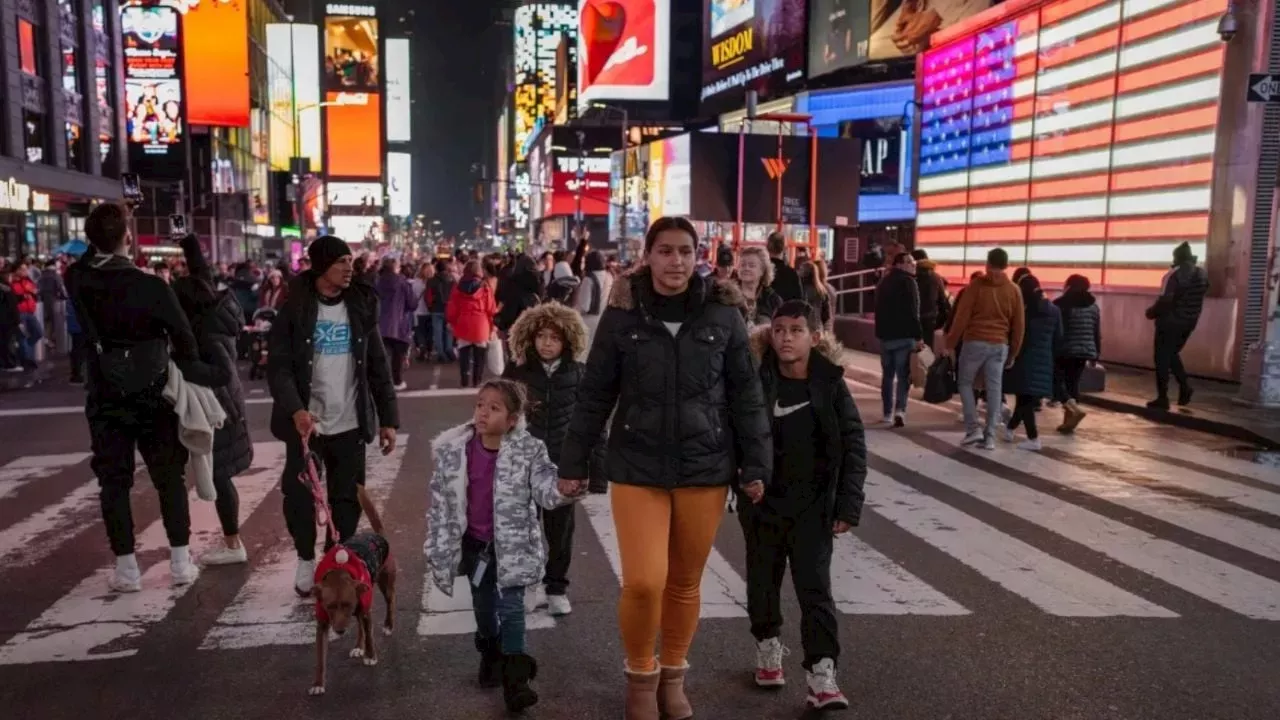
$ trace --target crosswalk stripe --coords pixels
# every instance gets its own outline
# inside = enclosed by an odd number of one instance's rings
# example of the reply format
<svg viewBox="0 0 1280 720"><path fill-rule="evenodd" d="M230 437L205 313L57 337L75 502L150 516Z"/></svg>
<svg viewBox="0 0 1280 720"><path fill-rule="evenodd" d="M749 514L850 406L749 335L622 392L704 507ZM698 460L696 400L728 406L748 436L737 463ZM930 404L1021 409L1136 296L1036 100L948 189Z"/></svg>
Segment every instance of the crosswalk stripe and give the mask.
<svg viewBox="0 0 1280 720"><path fill-rule="evenodd" d="M299 600L293 588L294 574L298 560L291 541L287 539L266 552L264 560L253 569L248 579L231 603L226 607L202 642L200 649L239 649L272 645L291 645L306 644L314 641L314 622L311 602ZM370 447L367 458L366 487L377 508L382 509L399 475L410 438L406 433L397 437L397 448L389 455L385 456ZM393 548L393 552L405 552L403 548Z"/></svg>
<svg viewBox="0 0 1280 720"><path fill-rule="evenodd" d="M1044 611L1057 616L1082 617L1126 616L1135 617L1177 617L1175 613L1147 601L999 531L967 514L874 470L867 477L868 505L874 512L958 560L1007 590L1024 598Z"/></svg>
<svg viewBox="0 0 1280 720"><path fill-rule="evenodd" d="M1280 620L1280 584L1246 570L1046 494L997 477L950 458L933 453L911 441L891 433L882 433L876 438L873 454L914 471L1124 564L1189 593L1253 619Z"/></svg>
<svg viewBox="0 0 1280 720"><path fill-rule="evenodd" d="M0 467L0 500L12 495L21 487L32 481L49 477L68 467L75 466L89 457L89 452L70 453L19 457Z"/></svg>
<svg viewBox="0 0 1280 720"><path fill-rule="evenodd" d="M1124 451L1104 443L1076 438L1055 438L1045 443L1046 446L1079 457L1102 463L1118 471L1140 475L1164 483L1174 485L1212 497L1229 500L1239 505L1280 517L1280 486L1273 492L1258 489L1193 470L1168 462L1162 462Z"/></svg>
<svg viewBox="0 0 1280 720"><path fill-rule="evenodd" d="M851 533L835 537L831 574L833 598L837 609L844 614L954 616L971 614L969 610L915 576Z"/></svg>
<svg viewBox="0 0 1280 720"><path fill-rule="evenodd" d="M436 589L427 572L424 587L422 609L417 628L418 635L453 635L474 633L477 627L472 608L471 586L469 579L464 577L455 578L452 598ZM557 624L544 607L525 615L526 630L553 629Z"/></svg>
<svg viewBox="0 0 1280 720"><path fill-rule="evenodd" d="M1101 473L1028 452L989 452L978 449L967 449L1004 466L1056 483L1079 490L1114 504L1273 560L1280 560L1280 532L1253 522L1115 479ZM930 433L930 435L958 447L963 437L961 432Z"/></svg>
<svg viewBox="0 0 1280 720"><path fill-rule="evenodd" d="M43 508L0 532L0 566L6 567L34 565L55 551L76 532L74 528L83 524L87 514L94 512L98 507L99 487L96 480L91 480L77 487L57 502Z"/></svg>
<svg viewBox="0 0 1280 720"><path fill-rule="evenodd" d="M1206 468L1218 470L1272 485L1280 487L1280 468L1275 463L1268 465L1246 461L1184 443L1169 442L1159 445L1159 454L1174 460L1180 460Z"/></svg>
<svg viewBox="0 0 1280 720"><path fill-rule="evenodd" d="M137 647L130 647L150 626L163 620L177 603L194 585L169 587L167 562L158 559L143 571L141 592L119 595L108 594L107 582L113 571L111 567L102 568L90 575L0 648L0 664L111 659L136 655ZM255 447L254 469L236 479L242 516L248 517L275 485L284 461L283 443L257 443ZM197 500L193 489L189 494L191 505L191 552L194 561L202 551L222 541L214 503ZM157 519L137 537L136 550L142 562L144 553L167 548L168 544L162 519ZM108 645L114 649L97 651Z"/></svg>

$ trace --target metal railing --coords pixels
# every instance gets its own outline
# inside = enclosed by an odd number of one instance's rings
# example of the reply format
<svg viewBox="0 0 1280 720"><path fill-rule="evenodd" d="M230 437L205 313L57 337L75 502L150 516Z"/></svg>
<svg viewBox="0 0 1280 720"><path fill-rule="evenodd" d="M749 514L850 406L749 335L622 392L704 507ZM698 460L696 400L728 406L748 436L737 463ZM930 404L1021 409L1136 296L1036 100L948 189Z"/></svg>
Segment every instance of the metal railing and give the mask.
<svg viewBox="0 0 1280 720"><path fill-rule="evenodd" d="M862 314L874 311L874 298L868 300L866 292L874 290L875 282L855 287L838 287L835 283L853 279L857 279L881 272L882 268L869 268L828 276L828 283L835 287L836 303L836 314Z"/></svg>

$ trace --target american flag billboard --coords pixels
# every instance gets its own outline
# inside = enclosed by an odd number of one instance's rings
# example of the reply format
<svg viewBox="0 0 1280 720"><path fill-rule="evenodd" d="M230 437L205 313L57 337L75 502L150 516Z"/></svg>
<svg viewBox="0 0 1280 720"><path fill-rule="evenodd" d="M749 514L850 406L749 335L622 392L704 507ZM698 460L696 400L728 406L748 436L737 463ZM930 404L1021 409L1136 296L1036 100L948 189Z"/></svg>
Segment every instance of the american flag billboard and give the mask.
<svg viewBox="0 0 1280 720"><path fill-rule="evenodd" d="M1121 287L1158 287L1170 264L1172 249L1184 240L1204 259L1211 207L1211 184L1224 48L1215 28L1228 0L1014 0L974 18L968 33L939 45L919 57L917 88L921 117L919 160L917 240L948 278L960 280L983 267L988 249L1003 246L1015 264L1030 266L1043 282L1056 285L1074 272L1089 276L1092 282Z"/></svg>

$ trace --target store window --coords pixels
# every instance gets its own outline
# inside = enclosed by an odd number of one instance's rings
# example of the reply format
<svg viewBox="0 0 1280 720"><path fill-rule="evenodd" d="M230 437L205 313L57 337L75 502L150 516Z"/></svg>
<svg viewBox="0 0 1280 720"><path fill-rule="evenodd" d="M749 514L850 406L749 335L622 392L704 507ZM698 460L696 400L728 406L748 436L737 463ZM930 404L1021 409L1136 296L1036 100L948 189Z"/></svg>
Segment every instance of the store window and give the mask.
<svg viewBox="0 0 1280 720"><path fill-rule="evenodd" d="M25 19L18 19L17 24L18 31L19 63L20 69L27 74L34 76L40 76L40 67L38 46L35 28L31 22Z"/></svg>
<svg viewBox="0 0 1280 720"><path fill-rule="evenodd" d="M23 109L23 131L26 161L30 163L45 163L47 154L45 150L47 141L46 118L43 114Z"/></svg>
<svg viewBox="0 0 1280 720"><path fill-rule="evenodd" d="M66 122L65 127L67 149L66 156L67 168L73 170L86 173L88 169L85 163L84 143L81 126L71 122Z"/></svg>

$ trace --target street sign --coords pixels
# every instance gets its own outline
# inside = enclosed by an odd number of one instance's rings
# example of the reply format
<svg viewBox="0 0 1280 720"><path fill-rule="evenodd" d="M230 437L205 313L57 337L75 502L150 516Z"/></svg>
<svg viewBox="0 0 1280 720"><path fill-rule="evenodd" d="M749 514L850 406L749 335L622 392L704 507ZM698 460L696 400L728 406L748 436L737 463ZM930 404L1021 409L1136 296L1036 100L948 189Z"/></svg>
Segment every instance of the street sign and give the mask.
<svg viewBox="0 0 1280 720"><path fill-rule="evenodd" d="M1249 74L1247 98L1249 102L1262 103L1280 103L1280 76L1269 74Z"/></svg>

